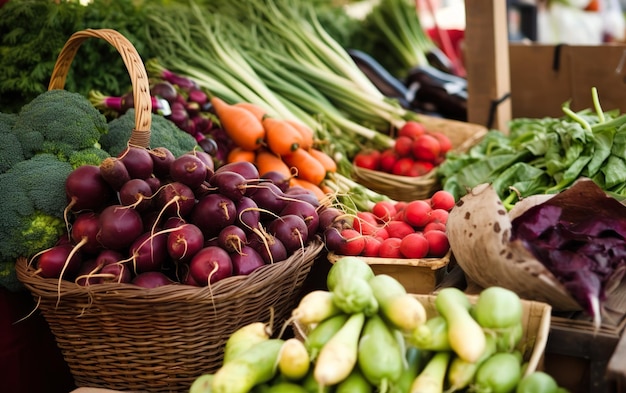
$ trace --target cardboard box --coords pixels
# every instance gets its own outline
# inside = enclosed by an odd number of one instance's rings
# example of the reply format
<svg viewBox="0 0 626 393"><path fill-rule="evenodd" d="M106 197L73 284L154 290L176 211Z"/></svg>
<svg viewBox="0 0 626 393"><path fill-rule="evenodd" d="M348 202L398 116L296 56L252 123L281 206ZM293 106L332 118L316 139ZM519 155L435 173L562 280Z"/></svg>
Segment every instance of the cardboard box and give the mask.
<svg viewBox="0 0 626 393"><path fill-rule="evenodd" d="M509 48L510 79L512 118L527 117L558 117L563 115L561 108L562 104L571 99L570 108L575 111L593 107L592 92L593 87L597 88L600 104L604 110L617 109L626 113L626 44L609 44L588 46L576 45L549 45L510 43Z"/></svg>

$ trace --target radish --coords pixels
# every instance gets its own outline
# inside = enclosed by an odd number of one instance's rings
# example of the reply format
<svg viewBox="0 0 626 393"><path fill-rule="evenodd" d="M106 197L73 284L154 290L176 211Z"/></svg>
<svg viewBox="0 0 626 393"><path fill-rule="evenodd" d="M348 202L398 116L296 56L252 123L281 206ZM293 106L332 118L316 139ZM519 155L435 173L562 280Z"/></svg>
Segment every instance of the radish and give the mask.
<svg viewBox="0 0 626 393"><path fill-rule="evenodd" d="M217 236L220 231L226 226L234 224L237 217L236 212L236 207L235 202L227 197L220 194L208 194L201 198L196 204L189 217L190 222L200 228L206 238Z"/></svg>
<svg viewBox="0 0 626 393"><path fill-rule="evenodd" d="M96 275L98 271L102 268L102 264L99 264L96 258L91 258L81 263L79 268L76 274L76 284L83 286L87 286L96 284L100 282L100 278Z"/></svg>
<svg viewBox="0 0 626 393"><path fill-rule="evenodd" d="M378 221L375 215L371 212L366 212L358 211L353 221L352 228L357 231L364 235L370 235L374 234L379 227Z"/></svg>
<svg viewBox="0 0 626 393"><path fill-rule="evenodd" d="M361 254L364 248L365 244L364 236L359 232L353 229L347 228L340 231L341 235L344 240L340 245L337 251L338 254L348 256L356 256Z"/></svg>
<svg viewBox="0 0 626 393"><path fill-rule="evenodd" d="M139 274L132 280L132 284L146 288L154 288L166 285L174 284L175 282L161 272L155 271L148 271L143 273Z"/></svg>
<svg viewBox="0 0 626 393"><path fill-rule="evenodd" d="M447 210L441 209L434 209L429 212L428 217L429 215L429 223L432 222L437 222L441 223L445 225L447 222L448 217L449 213Z"/></svg>
<svg viewBox="0 0 626 393"><path fill-rule="evenodd" d="M256 166L250 162L244 161L234 162L225 164L216 169L215 173L228 172L232 172L236 173L240 175L247 180L256 180L260 178L260 175Z"/></svg>
<svg viewBox="0 0 626 393"><path fill-rule="evenodd" d="M432 209L429 203L423 200L415 200L408 203L404 209L404 220L413 227L418 228L425 226L430 220L429 215Z"/></svg>
<svg viewBox="0 0 626 393"><path fill-rule="evenodd" d="M245 245L240 248L240 251L231 253L231 258L233 266L233 275L247 275L251 273L257 269L265 265L265 262L261 256L254 248Z"/></svg>
<svg viewBox="0 0 626 393"><path fill-rule="evenodd" d="M379 256L383 258L403 258L403 257L400 251L400 245L403 239L392 237L383 240L380 246L379 251Z"/></svg>
<svg viewBox="0 0 626 393"><path fill-rule="evenodd" d="M232 171L221 171L217 170L209 180L211 185L217 188L219 193L235 201L239 201L246 194L247 184L246 178L240 174Z"/></svg>
<svg viewBox="0 0 626 393"><path fill-rule="evenodd" d="M235 203L237 212L236 213L237 217L235 223L243 229L247 231L251 230L253 228L259 228L260 218L261 214L258 207L256 203L253 199L245 196Z"/></svg>
<svg viewBox="0 0 626 393"><path fill-rule="evenodd" d="M201 230L196 225L189 223L183 223L175 227L172 227L173 230L167 234L167 252L172 259L176 261L189 261L198 251L204 247L204 236Z"/></svg>
<svg viewBox="0 0 626 393"><path fill-rule="evenodd" d="M303 218L297 215L291 214L281 216L271 221L268 225L268 231L281 241L289 254L300 248L304 247L309 235L307 226Z"/></svg>
<svg viewBox="0 0 626 393"><path fill-rule="evenodd" d="M152 194L156 193L161 187L163 183L160 178L159 178L155 176L151 176L144 180L150 187Z"/></svg>
<svg viewBox="0 0 626 393"><path fill-rule="evenodd" d="M37 269L36 273L45 278L61 278L68 279L73 278L75 274L79 271L82 259L81 255L77 252L75 250L73 246L69 244L65 244L52 247L40 253L37 257L36 262Z"/></svg>
<svg viewBox="0 0 626 393"><path fill-rule="evenodd" d="M343 227L347 226L347 221L346 221L344 212L336 208L329 206L321 207L318 211L319 225L318 223L319 228L322 232L331 227L343 228Z"/></svg>
<svg viewBox="0 0 626 393"><path fill-rule="evenodd" d="M256 191L249 197L254 200L260 209L266 210L275 214L283 209L286 204L286 200L283 193L280 188L272 183L263 183L256 186ZM261 214L262 217L270 217L275 218L272 215L262 211Z"/></svg>
<svg viewBox="0 0 626 393"><path fill-rule="evenodd" d="M307 202L315 207L319 207L320 203L318 198L313 192L298 186L294 187L289 187L284 193L284 197L291 198Z"/></svg>
<svg viewBox="0 0 626 393"><path fill-rule="evenodd" d="M341 234L342 228L330 227L323 232L324 243L327 249L332 252L336 252L340 249L341 245L345 240Z"/></svg>
<svg viewBox="0 0 626 393"><path fill-rule="evenodd" d="M167 242L167 234L162 232L158 233L144 232L134 240L130 247L130 252L132 259L134 270L136 273L140 273L148 271L155 271L160 270L168 257Z"/></svg>
<svg viewBox="0 0 626 393"><path fill-rule="evenodd" d="M382 245L382 239L376 237L370 236L364 236L364 246L362 251L360 255L367 257L378 257L379 255L380 246Z"/></svg>
<svg viewBox="0 0 626 393"><path fill-rule="evenodd" d="M198 188L206 179L207 174L206 165L197 157L190 154L183 154L171 163L169 175L175 181L179 182L188 186L192 189Z"/></svg>
<svg viewBox="0 0 626 393"><path fill-rule="evenodd" d="M204 151L199 150L196 150L186 153L187 155L191 155L196 157L202 161L205 165L206 175L205 179L207 180L214 174L215 168L215 164L211 155Z"/></svg>
<svg viewBox="0 0 626 393"><path fill-rule="evenodd" d="M423 258L427 256L429 251L429 243L425 236L421 233L416 232L406 236L401 240L400 245L400 252L404 258L413 259L419 259Z"/></svg>
<svg viewBox="0 0 626 393"><path fill-rule="evenodd" d="M445 232L440 230L431 230L423 234L428 243L429 251L428 255L432 257L442 257L446 255L450 248L449 240Z"/></svg>
<svg viewBox="0 0 626 393"><path fill-rule="evenodd" d="M139 212L147 210L151 207L152 202L151 198L153 194L152 188L146 180L140 179L129 179L119 190L119 200L122 205L132 207Z"/></svg>
<svg viewBox="0 0 626 393"><path fill-rule="evenodd" d="M394 217L397 211L394 203L390 201L380 201L375 203L371 210L371 211L381 222L385 222L389 221L393 217Z"/></svg>
<svg viewBox="0 0 626 393"><path fill-rule="evenodd" d="M218 239L218 244L228 252L231 253L241 253L243 248L248 242L247 237L245 231L241 228L235 225L228 225L219 232Z"/></svg>
<svg viewBox="0 0 626 393"><path fill-rule="evenodd" d="M109 205L100 214L99 219L100 229L97 235L97 238L104 248L116 250L121 250L129 247L132 243L143 231L143 224L142 219L139 213L131 208L120 205Z"/></svg>
<svg viewBox="0 0 626 393"><path fill-rule="evenodd" d="M90 165L82 165L70 172L66 178L65 187L68 203L67 210L77 211L86 210L91 210L98 211L109 204L115 195L114 191L101 175L99 166Z"/></svg>
<svg viewBox="0 0 626 393"><path fill-rule="evenodd" d="M82 252L89 254L96 254L102 247L98 241L97 236L99 229L99 215L93 212L82 212L76 216L70 230L70 235L73 242L80 248Z"/></svg>
<svg viewBox="0 0 626 393"><path fill-rule="evenodd" d="M397 238L401 239L410 234L415 233L415 229L408 223L404 221L394 220L387 222L384 226L390 238Z"/></svg>
<svg viewBox="0 0 626 393"><path fill-rule="evenodd" d="M291 215L291 214L299 216L303 219L306 224L307 228L308 236L305 241L312 240L312 238L317 232L319 225L319 217L316 208L308 202L300 201L289 201L279 214L281 216Z"/></svg>
<svg viewBox="0 0 626 393"><path fill-rule="evenodd" d="M411 148L413 155L416 159L421 160L432 162L436 162L439 157L441 150L441 146L439 140L433 136L429 134L424 134L417 137L414 141Z"/></svg>
<svg viewBox="0 0 626 393"><path fill-rule="evenodd" d="M280 240L266 232L260 233L255 232L250 236L248 245L256 250L262 258L266 264L274 263L285 260L288 256L286 248Z"/></svg>
<svg viewBox="0 0 626 393"><path fill-rule="evenodd" d="M291 180L287 177L286 177L281 173L277 171L269 171L260 175L260 179L264 180L268 180L270 181L281 189L284 193L290 186L289 181Z"/></svg>
<svg viewBox="0 0 626 393"><path fill-rule="evenodd" d="M171 182L162 187L156 195L156 206L167 216L173 216L186 217L194 208L196 201L194 192L191 188L179 182Z"/></svg>
<svg viewBox="0 0 626 393"><path fill-rule="evenodd" d="M150 150L151 156L153 163L153 174L158 178L164 178L169 176L170 171L170 167L175 158L172 152L168 149L164 147L157 147Z"/></svg>
<svg viewBox="0 0 626 393"><path fill-rule="evenodd" d="M446 224L439 222L435 221L431 221L423 228L422 232L424 233L428 232L432 230L439 230L445 233L446 229Z"/></svg>
<svg viewBox="0 0 626 393"><path fill-rule="evenodd" d="M127 263L112 262L104 265L101 269L99 273L100 279L99 283L127 283L131 282L131 271Z"/></svg>
<svg viewBox="0 0 626 393"><path fill-rule="evenodd" d="M201 286L206 286L233 275L233 264L230 256L222 247L210 246L202 249L194 256L190 262L190 272L194 280Z"/></svg>
<svg viewBox="0 0 626 393"><path fill-rule="evenodd" d="M119 158L115 157L108 157L101 161L99 166L101 175L104 180L115 190L119 190L123 184L130 180L130 176L123 162Z"/></svg>
<svg viewBox="0 0 626 393"><path fill-rule="evenodd" d="M133 146L129 146L119 154L118 157L124 164L131 178L145 179L151 176L154 168L154 164L150 153L145 148Z"/></svg>
<svg viewBox="0 0 626 393"><path fill-rule="evenodd" d="M431 196L430 201L431 207L434 209L442 209L447 211L451 210L454 206L455 202L454 196L450 192L443 190L438 190Z"/></svg>

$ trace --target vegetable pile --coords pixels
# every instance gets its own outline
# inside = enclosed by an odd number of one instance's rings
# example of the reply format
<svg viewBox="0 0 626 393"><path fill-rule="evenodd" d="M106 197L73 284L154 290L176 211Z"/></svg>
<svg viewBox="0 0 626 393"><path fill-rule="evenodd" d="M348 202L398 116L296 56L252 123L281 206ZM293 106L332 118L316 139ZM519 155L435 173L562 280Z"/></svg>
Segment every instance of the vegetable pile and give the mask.
<svg viewBox="0 0 626 393"><path fill-rule="evenodd" d="M523 361L524 346L531 345L532 337L522 323L523 304L515 293L499 287L488 288L472 300L457 288L447 288L432 296L436 310L431 315L418 298L406 292L403 286L391 276L374 274L368 265L356 257L343 257L334 264L327 277L328 290L315 290L305 295L292 313L296 329L304 334L302 338L282 338L271 335L261 322L244 326L230 336L225 348L223 365L214 373L199 376L191 386L190 393L292 392L297 393L341 392L442 392L447 391L536 393L537 384L545 386L545 392L561 392L553 378L543 372L526 370Z"/></svg>
<svg viewBox="0 0 626 393"><path fill-rule="evenodd" d="M66 215L68 226L67 237L51 248L41 251L31 259L40 276L74 281L81 285L93 285L103 282L128 282L147 287L161 286L175 282L199 286L206 286L233 275L246 275L264 265L285 260L297 249L304 247L317 236L319 199L309 191L267 178L262 178L253 164L246 162L226 164L215 169L212 157L199 148L176 157L166 147L148 148L129 146L117 156L105 159L98 165L82 165L68 174L65 184L67 199Z"/></svg>
<svg viewBox="0 0 626 393"><path fill-rule="evenodd" d="M374 150L363 151L356 154L353 160L354 164L359 167L401 176L419 177L428 173L441 163L452 147L450 139L444 133L433 131L429 131L420 123L416 121L406 121L398 130L393 146L382 151Z"/></svg>
<svg viewBox="0 0 626 393"><path fill-rule="evenodd" d="M430 199L404 202L379 201L372 206L371 210L357 212L351 215L337 209L329 208L324 212L324 219L332 219L333 224L324 231L324 238L327 249L337 255L409 259L436 258L444 257L450 249L446 233L446 223L449 212L454 206L454 199L448 192L441 190L434 193Z"/></svg>
<svg viewBox="0 0 626 393"><path fill-rule="evenodd" d="M604 190L618 196L626 195L626 157L625 153L626 115L613 110L605 112L600 108L594 88L595 111L586 109L576 113L569 109L567 104L563 105L564 118L515 119L510 122L508 136L498 131L491 131L476 145L466 153L451 153L438 169L444 189L452 193L456 199L466 194L467 189L483 183L491 183L507 208L511 208L520 198L536 194L551 194L564 190L580 177L590 178Z"/></svg>

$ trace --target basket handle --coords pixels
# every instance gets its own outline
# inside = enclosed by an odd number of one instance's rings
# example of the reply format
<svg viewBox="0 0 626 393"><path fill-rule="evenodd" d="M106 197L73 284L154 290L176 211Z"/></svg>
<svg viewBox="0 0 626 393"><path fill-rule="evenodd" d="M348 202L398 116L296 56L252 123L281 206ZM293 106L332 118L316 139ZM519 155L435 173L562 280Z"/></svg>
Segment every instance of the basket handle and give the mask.
<svg viewBox="0 0 626 393"><path fill-rule="evenodd" d="M135 127L132 131L129 143L131 145L147 148L149 147L152 110L149 81L143 62L136 49L129 40L117 31L110 29L87 29L74 33L67 41L59 54L49 83L48 90L63 89L72 62L82 42L89 38L100 38L105 40L117 49L123 60L130 75L134 97L135 117Z"/></svg>

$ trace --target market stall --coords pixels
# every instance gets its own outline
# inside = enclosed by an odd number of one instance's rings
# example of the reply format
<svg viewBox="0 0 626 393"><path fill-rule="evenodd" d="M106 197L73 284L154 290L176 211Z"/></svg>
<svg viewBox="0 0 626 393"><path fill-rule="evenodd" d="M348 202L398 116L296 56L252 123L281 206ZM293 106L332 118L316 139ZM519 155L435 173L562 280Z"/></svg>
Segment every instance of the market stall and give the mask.
<svg viewBox="0 0 626 393"><path fill-rule="evenodd" d="M594 53L621 65L621 45L559 48L558 69L526 73L518 59L533 55L539 71L551 47L510 43L508 31L510 4L482 0L467 7L463 39L450 47L450 38L438 22L433 3L398 0L359 3L357 8L326 1L259 0L240 2L192 0L138 3L15 1L0 6L0 154L0 190L8 194L0 202L5 219L0 227L0 329L0 363L13 364L0 372L11 393L187 392L191 393L320 392L618 392L624 390L624 353L626 245L626 155L623 96L612 88L622 73L598 72L601 65L583 61ZM23 28L26 18L47 20L39 34ZM36 360L43 379L27 378Z"/></svg>

